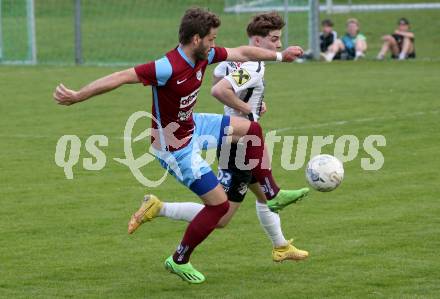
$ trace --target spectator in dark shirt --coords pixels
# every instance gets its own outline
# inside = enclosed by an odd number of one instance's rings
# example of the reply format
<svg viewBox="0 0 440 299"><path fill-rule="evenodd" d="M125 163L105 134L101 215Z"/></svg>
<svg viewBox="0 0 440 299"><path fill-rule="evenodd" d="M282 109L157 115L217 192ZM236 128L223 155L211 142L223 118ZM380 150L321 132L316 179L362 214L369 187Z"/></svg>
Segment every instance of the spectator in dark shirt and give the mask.
<svg viewBox="0 0 440 299"><path fill-rule="evenodd" d="M333 29L334 24L333 23L330 19L326 19L321 22L322 27L322 31L320 34L320 48L322 53L328 52L327 51L329 46L336 40L337 40L337 34Z"/></svg>
<svg viewBox="0 0 440 299"><path fill-rule="evenodd" d="M333 30L333 26L334 26L333 22L329 19L326 19L321 22L322 30L322 32L320 32L320 48L321 54L326 52L329 46L336 40L337 40L337 32ZM305 53L302 58L303 59L297 59L297 62L301 62L305 59L313 59L313 55L312 50L308 49Z"/></svg>
<svg viewBox="0 0 440 299"><path fill-rule="evenodd" d="M392 52L391 53L391 57L394 59L405 60L403 59L415 58L414 33L410 31L410 25L408 19L404 18L400 18L398 21L398 27L393 34L383 36L382 39L384 42L382 47L377 57L378 60L383 60L388 51Z"/></svg>

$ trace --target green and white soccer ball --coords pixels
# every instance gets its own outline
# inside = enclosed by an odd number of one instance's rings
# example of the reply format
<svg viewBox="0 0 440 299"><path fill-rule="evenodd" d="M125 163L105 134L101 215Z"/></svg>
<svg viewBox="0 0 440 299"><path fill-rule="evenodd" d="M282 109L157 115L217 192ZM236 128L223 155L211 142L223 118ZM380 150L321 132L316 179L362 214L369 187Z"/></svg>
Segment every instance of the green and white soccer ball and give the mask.
<svg viewBox="0 0 440 299"><path fill-rule="evenodd" d="M340 185L343 179L344 175L344 170L342 162L335 157L327 154L322 154L314 157L310 160L306 168L306 178L311 187L319 191L324 192L332 191Z"/></svg>

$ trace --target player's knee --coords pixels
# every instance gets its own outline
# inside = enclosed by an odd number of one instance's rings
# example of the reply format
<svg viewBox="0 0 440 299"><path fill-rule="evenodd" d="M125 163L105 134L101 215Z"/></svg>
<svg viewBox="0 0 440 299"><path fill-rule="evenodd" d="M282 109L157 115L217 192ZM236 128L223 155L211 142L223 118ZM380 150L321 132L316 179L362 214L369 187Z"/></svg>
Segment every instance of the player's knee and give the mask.
<svg viewBox="0 0 440 299"><path fill-rule="evenodd" d="M263 136L262 135L263 131L261 125L257 122L251 122L249 127L248 134L249 135Z"/></svg>
<svg viewBox="0 0 440 299"><path fill-rule="evenodd" d="M216 211L218 216L223 217L228 211L230 207L229 201L227 200L224 201L224 202L216 206L215 207Z"/></svg>

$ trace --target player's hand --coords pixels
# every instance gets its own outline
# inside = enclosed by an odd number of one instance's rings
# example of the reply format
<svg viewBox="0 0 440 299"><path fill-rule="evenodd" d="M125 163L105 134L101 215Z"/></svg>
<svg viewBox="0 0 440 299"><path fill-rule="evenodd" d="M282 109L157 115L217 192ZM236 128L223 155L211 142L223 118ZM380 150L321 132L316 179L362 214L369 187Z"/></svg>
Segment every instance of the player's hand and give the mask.
<svg viewBox="0 0 440 299"><path fill-rule="evenodd" d="M81 101L79 97L78 92L67 88L62 84L59 84L56 88L53 94L53 98L59 103L57 104L69 106L76 103Z"/></svg>
<svg viewBox="0 0 440 299"><path fill-rule="evenodd" d="M297 46L293 46L289 47L283 51L282 52L282 61L285 62L292 62L303 55L304 54L304 50L301 47Z"/></svg>
<svg viewBox="0 0 440 299"><path fill-rule="evenodd" d="M267 109L265 102L262 102L261 110L260 112L260 116L263 116L264 113L266 113Z"/></svg>

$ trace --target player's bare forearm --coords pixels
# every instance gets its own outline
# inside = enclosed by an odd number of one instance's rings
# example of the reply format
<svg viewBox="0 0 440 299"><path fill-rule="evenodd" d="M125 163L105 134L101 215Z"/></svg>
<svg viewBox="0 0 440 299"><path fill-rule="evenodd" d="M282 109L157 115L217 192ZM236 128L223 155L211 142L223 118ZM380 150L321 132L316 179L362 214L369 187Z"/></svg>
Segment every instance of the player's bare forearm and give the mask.
<svg viewBox="0 0 440 299"><path fill-rule="evenodd" d="M234 92L230 84L226 79L222 79L222 80L212 87L211 92L212 96L213 96L218 100L225 105L241 112L246 115L252 112L251 108L249 104L244 102L237 97Z"/></svg>
<svg viewBox="0 0 440 299"><path fill-rule="evenodd" d="M218 77L214 75L213 74L212 85L212 86L216 85L222 78L223 77Z"/></svg>
<svg viewBox="0 0 440 299"><path fill-rule="evenodd" d="M59 84L56 88L53 94L54 99L60 104L69 106L76 103L84 101L94 96L108 92L117 88L124 84L139 83L139 80L133 68L113 73L109 75L96 80L85 86L78 91L73 90L69 89L62 84Z"/></svg>
<svg viewBox="0 0 440 299"><path fill-rule="evenodd" d="M404 37L410 38L414 38L414 33L410 32L396 30L396 32L395 33Z"/></svg>
<svg viewBox="0 0 440 299"><path fill-rule="evenodd" d="M250 46L241 46L236 48L228 48L227 51L228 55L227 60L230 61L244 62L249 61L276 61L276 52L261 48Z"/></svg>
<svg viewBox="0 0 440 299"><path fill-rule="evenodd" d="M226 48L228 54L227 59L229 61L236 61L240 62L253 61L273 61L277 60L277 52L257 47L249 46L241 46L236 48ZM286 62L292 62L297 58L303 55L303 48L296 46L291 46L281 52L281 61Z"/></svg>
<svg viewBox="0 0 440 299"><path fill-rule="evenodd" d="M117 88L123 84L118 77L120 73L114 73L107 76L96 80L85 86L78 91L78 100L85 100L97 95L99 95L108 92Z"/></svg>

